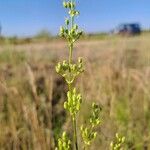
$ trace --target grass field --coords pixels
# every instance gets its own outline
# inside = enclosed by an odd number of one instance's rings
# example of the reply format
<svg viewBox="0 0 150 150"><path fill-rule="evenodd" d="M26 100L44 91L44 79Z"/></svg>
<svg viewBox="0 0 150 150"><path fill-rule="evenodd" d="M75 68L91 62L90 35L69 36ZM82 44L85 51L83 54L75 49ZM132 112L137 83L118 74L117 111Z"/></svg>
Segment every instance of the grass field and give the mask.
<svg viewBox="0 0 150 150"><path fill-rule="evenodd" d="M125 149L134 150L150 150L150 39L150 33L145 33L141 35L133 37L107 36L99 37L99 36L83 38L80 42L77 43L74 52L75 60L79 55L84 58L86 70L77 81L77 85L83 95L84 100L81 110L82 115L78 114L78 119L79 123L86 122L86 118L88 117L89 107L92 101L96 101L101 105L102 109L101 117L102 121L101 126L97 130L99 134L97 139L91 148L91 150L96 150L98 148L102 150L108 150L110 142L112 141L116 132L117 132L126 137ZM62 60L68 56L68 50L65 42L58 39L51 39L53 40L25 42L18 44L14 44L6 42L0 46L0 150L48 150L54 148L56 140L62 132L63 129L67 130L71 135L71 124L70 119L63 109L63 103L66 98L67 87L61 77L56 74L55 70L55 66L58 61Z"/></svg>

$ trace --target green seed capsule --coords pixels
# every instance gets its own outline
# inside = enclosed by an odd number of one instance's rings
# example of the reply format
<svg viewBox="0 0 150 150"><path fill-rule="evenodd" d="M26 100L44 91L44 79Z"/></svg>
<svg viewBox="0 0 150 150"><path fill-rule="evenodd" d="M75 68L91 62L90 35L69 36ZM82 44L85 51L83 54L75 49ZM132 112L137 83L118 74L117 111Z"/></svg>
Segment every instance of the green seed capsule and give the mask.
<svg viewBox="0 0 150 150"><path fill-rule="evenodd" d="M75 3L73 1L71 4L71 8L74 9L75 7Z"/></svg>
<svg viewBox="0 0 150 150"><path fill-rule="evenodd" d="M64 65L62 66L66 66L67 64L66 60L64 60L62 64Z"/></svg>
<svg viewBox="0 0 150 150"><path fill-rule="evenodd" d="M75 30L79 29L78 28L78 25L75 24L73 28Z"/></svg>
<svg viewBox="0 0 150 150"><path fill-rule="evenodd" d="M64 30L64 27L61 26L60 28L60 32L62 32L63 34Z"/></svg>
<svg viewBox="0 0 150 150"><path fill-rule="evenodd" d="M75 15L79 15L79 11L75 11L74 15L75 13Z"/></svg>
<svg viewBox="0 0 150 150"><path fill-rule="evenodd" d="M72 6L70 1L69 3L68 1L67 6L70 10L71 9L71 5Z"/></svg>
<svg viewBox="0 0 150 150"><path fill-rule="evenodd" d="M67 8L68 4L67 6L67 2L63 2L63 7L66 8Z"/></svg>
<svg viewBox="0 0 150 150"><path fill-rule="evenodd" d="M65 24L68 25L69 25L69 21L68 17L65 21Z"/></svg>
<svg viewBox="0 0 150 150"><path fill-rule="evenodd" d="M84 33L81 31L77 34L80 36Z"/></svg>
<svg viewBox="0 0 150 150"><path fill-rule="evenodd" d="M64 109L67 109L67 105L68 106L66 101L65 103L64 101Z"/></svg>

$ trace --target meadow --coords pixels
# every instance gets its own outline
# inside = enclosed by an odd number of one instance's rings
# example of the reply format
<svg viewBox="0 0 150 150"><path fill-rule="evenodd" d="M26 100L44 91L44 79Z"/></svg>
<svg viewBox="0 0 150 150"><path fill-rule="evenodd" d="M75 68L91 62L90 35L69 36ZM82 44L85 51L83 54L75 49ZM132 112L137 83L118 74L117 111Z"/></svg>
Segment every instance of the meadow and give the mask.
<svg viewBox="0 0 150 150"><path fill-rule="evenodd" d="M101 114L101 125L97 128L98 136L90 148L92 150L98 149L103 150L109 149L109 144L113 139L116 132L126 137L125 149L130 150L150 150L150 41L150 33L143 33L139 36L125 37L111 35L95 36L88 36L84 37L75 45L75 49L73 53L75 59L80 56L84 57L84 61L86 70L77 81L76 85L83 95L83 103L80 114L78 114L78 123L86 122L90 108L91 100L99 103L102 109ZM12 42L9 40L4 40L0 46L0 150L45 150L54 149L58 137L65 129L71 136L71 121L67 114L63 108L63 104L66 99L67 86L64 81L55 71L55 65L60 61L68 57L68 51L66 42L58 38L50 39L29 39Z"/></svg>

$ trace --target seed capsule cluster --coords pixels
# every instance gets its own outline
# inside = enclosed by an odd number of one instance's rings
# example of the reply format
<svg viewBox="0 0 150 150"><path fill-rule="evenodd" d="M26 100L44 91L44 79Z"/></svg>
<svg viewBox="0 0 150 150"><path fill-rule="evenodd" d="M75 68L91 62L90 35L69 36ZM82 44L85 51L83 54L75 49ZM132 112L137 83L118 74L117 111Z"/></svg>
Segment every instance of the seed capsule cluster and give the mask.
<svg viewBox="0 0 150 150"><path fill-rule="evenodd" d="M80 129L82 134L81 134L85 145L89 145L87 146L91 145L91 142L96 138L97 134L97 132L91 132L91 128L81 126L81 128Z"/></svg>
<svg viewBox="0 0 150 150"><path fill-rule="evenodd" d="M77 63L75 64L71 64L65 60L61 63L59 62L56 67L56 72L62 76L63 77L64 77L67 83L68 84L72 84L77 76L84 71L83 67L83 63L82 58L79 58Z"/></svg>
<svg viewBox="0 0 150 150"><path fill-rule="evenodd" d="M84 144L89 146L90 144L91 146L91 142L96 138L97 134L97 133L94 128L98 125L100 124L100 113L101 109L100 106L94 103L92 103L92 108L91 115L89 119L89 121L90 125L88 126L83 126L82 124L81 129L80 127L82 137Z"/></svg>
<svg viewBox="0 0 150 150"><path fill-rule="evenodd" d="M125 144L125 137L119 136L118 132L117 134L116 132L116 138L112 143L111 141L110 148L112 150L123 150L123 147L122 149L124 142Z"/></svg>
<svg viewBox="0 0 150 150"><path fill-rule="evenodd" d="M73 119L76 119L74 118L77 113L80 109L80 107L82 100L81 94L78 94L75 88L71 91L68 91L67 96L68 99L67 100L64 104L64 108L69 111L71 116L73 116Z"/></svg>
<svg viewBox="0 0 150 150"><path fill-rule="evenodd" d="M65 25L60 27L60 36L65 38L68 42L68 43L72 44L73 43L79 39L83 32L82 31L78 29L78 25L76 24L74 24L74 17L79 15L79 11L76 10L76 7L75 2L69 0L67 3L66 1L64 2L63 3L64 8L68 9L69 18L66 18L65 21Z"/></svg>
<svg viewBox="0 0 150 150"><path fill-rule="evenodd" d="M54 150L70 150L71 148L71 142L68 138L65 131L64 133L63 131L62 137L58 139L58 147Z"/></svg>
<svg viewBox="0 0 150 150"><path fill-rule="evenodd" d="M90 119L90 122L93 127L96 126L100 124L100 114L101 110L100 106L94 103L92 105L92 110L91 115L89 121Z"/></svg>

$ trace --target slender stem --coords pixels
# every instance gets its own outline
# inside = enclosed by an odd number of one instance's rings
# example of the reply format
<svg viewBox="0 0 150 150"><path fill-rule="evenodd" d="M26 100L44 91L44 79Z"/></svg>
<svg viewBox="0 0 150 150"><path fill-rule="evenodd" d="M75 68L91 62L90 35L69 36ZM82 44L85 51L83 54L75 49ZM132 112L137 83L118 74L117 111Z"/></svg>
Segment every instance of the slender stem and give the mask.
<svg viewBox="0 0 150 150"><path fill-rule="evenodd" d="M73 139L75 147L76 150L78 150L78 144L77 139L77 135L76 122L76 116L72 116L72 120L73 130ZM69 47L69 66L72 62L72 54L73 48L73 44L70 44ZM72 84L68 84L69 91L71 92L72 95Z"/></svg>
<svg viewBox="0 0 150 150"><path fill-rule="evenodd" d="M71 44L73 43L69 44L69 66L72 62L72 54L73 48L73 44Z"/></svg>
<svg viewBox="0 0 150 150"><path fill-rule="evenodd" d="M73 137L75 148L77 150L78 150L78 144L77 139L77 135L76 122L76 116L72 116L73 132ZM69 44L69 66L72 62L72 54L73 48L73 44L71 44L73 43ZM69 84L68 86L69 90L71 93L72 95L72 84Z"/></svg>
<svg viewBox="0 0 150 150"><path fill-rule="evenodd" d="M74 131L73 136L74 134L74 139L75 149L78 150L78 144L77 139L77 135L76 122L76 118L74 117L72 117L73 129Z"/></svg>
<svg viewBox="0 0 150 150"><path fill-rule="evenodd" d="M83 150L86 150L86 145L84 145Z"/></svg>
<svg viewBox="0 0 150 150"><path fill-rule="evenodd" d="M76 120L76 116L72 116L72 120L73 134L73 139L74 143L73 146L75 146L75 149L78 150L78 146L77 133ZM70 84L68 84L69 91L71 92L72 95L72 85Z"/></svg>

